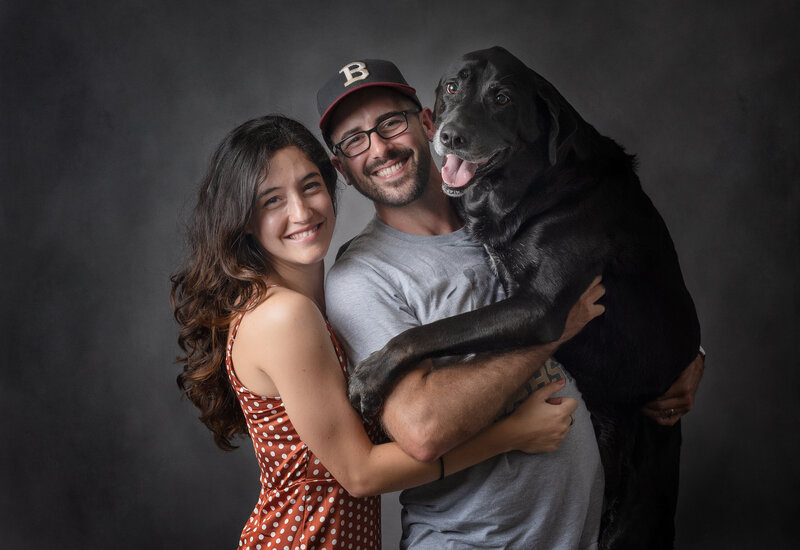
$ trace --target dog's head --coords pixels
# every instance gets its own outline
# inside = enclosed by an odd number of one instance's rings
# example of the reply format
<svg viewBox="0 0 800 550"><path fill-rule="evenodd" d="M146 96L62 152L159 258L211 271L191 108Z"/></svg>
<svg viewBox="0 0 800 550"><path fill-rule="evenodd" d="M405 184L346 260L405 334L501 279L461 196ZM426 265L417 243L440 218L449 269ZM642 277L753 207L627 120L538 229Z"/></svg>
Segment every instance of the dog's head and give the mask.
<svg viewBox="0 0 800 550"><path fill-rule="evenodd" d="M437 86L434 117L437 127L433 142L436 152L445 159L442 171L445 192L452 196L460 196L476 180L503 167L509 160L522 154L526 156L526 161L541 164L530 168L537 172L560 162L570 152L580 149L576 131L586 124L555 88L547 81L503 48L494 47L466 54L448 69Z"/></svg>

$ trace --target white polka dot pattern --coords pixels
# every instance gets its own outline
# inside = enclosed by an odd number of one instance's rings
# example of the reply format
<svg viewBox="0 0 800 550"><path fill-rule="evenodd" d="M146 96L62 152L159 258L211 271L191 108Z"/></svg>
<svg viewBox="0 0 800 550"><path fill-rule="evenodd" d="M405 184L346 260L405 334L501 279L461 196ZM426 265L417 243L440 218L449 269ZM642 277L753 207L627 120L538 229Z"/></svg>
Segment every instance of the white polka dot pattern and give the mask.
<svg viewBox="0 0 800 550"><path fill-rule="evenodd" d="M299 438L286 412L281 399L257 395L245 388L236 377L231 358L231 349L241 320L241 316L232 329L226 352L226 370L244 413L261 472L260 478L262 486L258 501L241 534L239 548L254 550L338 550L363 550L380 549L381 543L380 497L355 498L345 491L317 458ZM346 361L342 349L328 324L328 330L346 376ZM370 436L377 442L381 437L380 432L373 427L369 427Z"/></svg>

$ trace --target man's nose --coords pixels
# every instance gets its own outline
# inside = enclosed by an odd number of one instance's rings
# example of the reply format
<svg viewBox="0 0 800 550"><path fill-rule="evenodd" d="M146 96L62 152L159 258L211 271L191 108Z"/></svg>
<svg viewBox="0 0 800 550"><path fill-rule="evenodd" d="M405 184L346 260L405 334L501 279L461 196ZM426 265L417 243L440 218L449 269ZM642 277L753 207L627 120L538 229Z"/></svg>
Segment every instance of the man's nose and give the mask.
<svg viewBox="0 0 800 550"><path fill-rule="evenodd" d="M389 147L389 144L392 138L384 138L375 132L371 135L370 148L370 155L376 158L381 158L385 157L386 151Z"/></svg>

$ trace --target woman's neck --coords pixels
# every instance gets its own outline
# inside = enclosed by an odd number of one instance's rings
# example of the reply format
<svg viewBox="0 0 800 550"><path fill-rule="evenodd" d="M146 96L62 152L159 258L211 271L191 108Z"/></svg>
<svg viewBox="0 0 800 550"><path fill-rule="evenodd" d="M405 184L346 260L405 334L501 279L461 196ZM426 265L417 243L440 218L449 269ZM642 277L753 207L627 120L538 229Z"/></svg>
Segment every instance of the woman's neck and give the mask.
<svg viewBox="0 0 800 550"><path fill-rule="evenodd" d="M324 287L324 266L323 261L315 264L304 266L273 264L273 274L269 278L269 283L276 283L289 289L302 294L311 299L324 314L325 310Z"/></svg>

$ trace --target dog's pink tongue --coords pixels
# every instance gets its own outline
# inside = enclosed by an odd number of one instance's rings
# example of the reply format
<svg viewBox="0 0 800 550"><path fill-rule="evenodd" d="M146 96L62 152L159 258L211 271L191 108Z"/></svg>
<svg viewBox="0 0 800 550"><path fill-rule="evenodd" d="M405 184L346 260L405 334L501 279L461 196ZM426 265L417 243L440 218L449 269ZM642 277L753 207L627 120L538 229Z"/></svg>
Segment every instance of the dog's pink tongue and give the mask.
<svg viewBox="0 0 800 550"><path fill-rule="evenodd" d="M454 155L445 155L445 161L442 167L442 179L448 186L457 188L465 186L474 175L477 168L477 164L466 161Z"/></svg>

